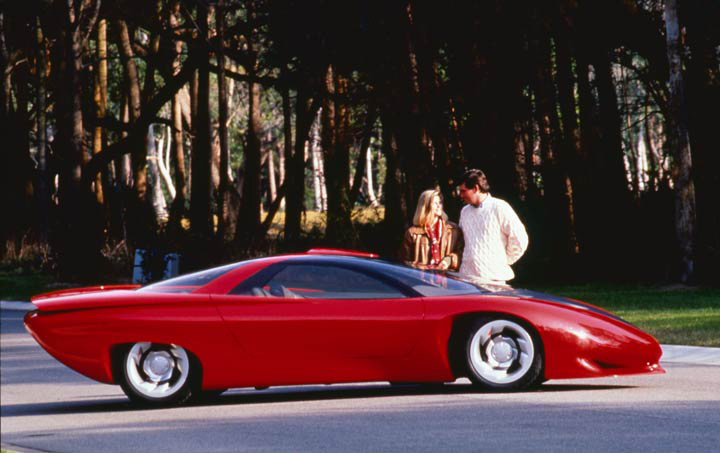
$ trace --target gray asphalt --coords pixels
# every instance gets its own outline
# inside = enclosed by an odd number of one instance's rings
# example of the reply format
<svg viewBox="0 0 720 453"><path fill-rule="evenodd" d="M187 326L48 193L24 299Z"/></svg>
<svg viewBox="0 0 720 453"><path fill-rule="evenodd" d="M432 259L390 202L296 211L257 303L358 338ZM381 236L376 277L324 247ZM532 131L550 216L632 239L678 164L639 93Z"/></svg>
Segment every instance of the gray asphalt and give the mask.
<svg viewBox="0 0 720 453"><path fill-rule="evenodd" d="M22 311L2 310L0 326L0 422L3 449L19 451L85 452L160 452L271 451L414 451L625 452L720 452L720 366L689 362L697 351L676 349L677 358L662 362L668 374L585 380L549 381L540 390L520 393L478 393L463 380L439 389L428 390L417 387L391 387L385 383L346 385L281 387L260 391L235 389L210 402L186 407L150 410L132 407L118 387L96 383L68 369L47 355L22 328Z"/></svg>

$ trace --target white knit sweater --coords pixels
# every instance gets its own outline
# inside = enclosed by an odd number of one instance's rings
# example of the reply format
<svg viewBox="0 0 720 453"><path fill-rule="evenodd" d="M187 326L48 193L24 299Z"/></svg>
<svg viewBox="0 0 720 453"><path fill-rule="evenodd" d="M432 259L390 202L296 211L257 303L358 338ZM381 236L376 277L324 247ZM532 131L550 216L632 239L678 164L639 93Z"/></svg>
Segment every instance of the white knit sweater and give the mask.
<svg viewBox="0 0 720 453"><path fill-rule="evenodd" d="M513 278L514 274L510 266L522 256L528 245L528 236L524 226L519 218L510 205L504 201L488 195L478 208L468 204L461 210L459 225L462 230L465 244L459 273L469 278L483 282L497 283L504 282Z"/></svg>

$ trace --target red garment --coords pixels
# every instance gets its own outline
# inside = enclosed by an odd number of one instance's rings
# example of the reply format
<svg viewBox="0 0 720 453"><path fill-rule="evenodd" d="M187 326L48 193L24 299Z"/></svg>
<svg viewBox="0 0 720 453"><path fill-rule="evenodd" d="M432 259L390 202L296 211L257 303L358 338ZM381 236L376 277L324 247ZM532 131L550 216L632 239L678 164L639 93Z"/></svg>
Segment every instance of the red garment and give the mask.
<svg viewBox="0 0 720 453"><path fill-rule="evenodd" d="M439 219L438 219L433 226L426 226L426 230L430 243L431 258L429 264L432 266L436 266L440 263L441 259L440 252L440 240L442 236L442 226L443 222Z"/></svg>

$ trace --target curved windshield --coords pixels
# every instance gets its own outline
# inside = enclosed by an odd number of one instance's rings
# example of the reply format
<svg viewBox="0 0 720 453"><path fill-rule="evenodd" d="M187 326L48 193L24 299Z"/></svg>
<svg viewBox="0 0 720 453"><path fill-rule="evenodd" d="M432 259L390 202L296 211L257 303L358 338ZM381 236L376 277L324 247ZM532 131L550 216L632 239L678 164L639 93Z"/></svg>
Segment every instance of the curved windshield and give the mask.
<svg viewBox="0 0 720 453"><path fill-rule="evenodd" d="M485 293L511 289L509 286L495 285L490 285L484 282L470 280L457 273L427 270L423 270L388 262L375 261L374 269L382 272L408 286L423 296L429 297L434 296L448 296Z"/></svg>
<svg viewBox="0 0 720 453"><path fill-rule="evenodd" d="M193 291L199 287L203 286L228 272L237 268L248 262L240 262L226 265L189 274L183 275L170 279L161 281L138 289L138 291L162 292L183 293L188 293Z"/></svg>

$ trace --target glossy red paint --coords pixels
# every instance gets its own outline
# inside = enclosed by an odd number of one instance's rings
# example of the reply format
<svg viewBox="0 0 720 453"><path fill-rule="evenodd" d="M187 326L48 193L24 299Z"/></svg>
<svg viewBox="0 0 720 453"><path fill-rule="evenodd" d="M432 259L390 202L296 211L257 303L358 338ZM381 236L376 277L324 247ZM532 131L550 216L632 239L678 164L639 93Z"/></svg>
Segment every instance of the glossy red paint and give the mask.
<svg viewBox="0 0 720 453"><path fill-rule="evenodd" d="M545 359L545 379L554 379L598 377L628 374L664 373L658 362L662 354L660 346L653 337L629 324L586 310L577 309L552 302L494 296L488 296L478 300L451 298L428 300L426 307L426 319L446 324L445 330L449 331L453 320L460 316L466 316L471 313L509 315L535 328L542 341Z"/></svg>
<svg viewBox="0 0 720 453"><path fill-rule="evenodd" d="M67 366L102 383L118 383L115 371L120 352L136 341L179 345L196 357L202 367L202 389L239 387L370 381L447 382L464 375L451 358L457 344L453 338L468 319L497 315L516 320L538 334L544 359L544 378L549 379L575 378L664 372L658 363L662 352L656 340L637 328L598 310L538 298L490 294L366 299L321 299L312 291L302 291L302 298L253 296L249 294L233 294L234 288L274 266L312 256L317 260L326 259L314 254L290 255L251 260L199 286L179 284L137 291L127 287L94 287L73 291L62 291L32 299L39 309L26 315L25 326L42 347Z"/></svg>
<svg viewBox="0 0 720 453"><path fill-rule="evenodd" d="M48 299L63 296L67 296L85 293L94 292L120 290L134 290L142 286L138 284L118 284L114 285L102 285L77 288L63 289L36 295L31 298L31 302L35 302L41 299Z"/></svg>
<svg viewBox="0 0 720 453"><path fill-rule="evenodd" d="M346 256L350 256L366 258L378 258L380 255L373 253L354 250L339 249L325 248L312 248L306 252L306 254L313 255L329 255Z"/></svg>

